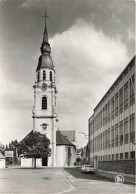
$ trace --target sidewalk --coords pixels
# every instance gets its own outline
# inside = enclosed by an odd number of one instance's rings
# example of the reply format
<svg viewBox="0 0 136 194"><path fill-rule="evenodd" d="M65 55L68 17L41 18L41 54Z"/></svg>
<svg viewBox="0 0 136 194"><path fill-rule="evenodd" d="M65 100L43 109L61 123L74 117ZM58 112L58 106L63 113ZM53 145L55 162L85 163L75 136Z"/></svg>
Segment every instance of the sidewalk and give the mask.
<svg viewBox="0 0 136 194"><path fill-rule="evenodd" d="M99 170L95 172L97 173L95 174L102 176L114 179L117 175L122 175L124 178L124 182L135 184L136 184L135 175L133 175L121 173L108 171Z"/></svg>

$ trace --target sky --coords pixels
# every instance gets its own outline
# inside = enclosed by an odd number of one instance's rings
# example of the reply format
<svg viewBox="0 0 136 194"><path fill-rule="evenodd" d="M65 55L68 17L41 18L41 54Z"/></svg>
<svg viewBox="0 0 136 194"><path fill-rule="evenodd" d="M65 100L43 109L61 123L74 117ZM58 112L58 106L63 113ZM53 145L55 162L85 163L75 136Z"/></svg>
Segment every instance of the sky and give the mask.
<svg viewBox="0 0 136 194"><path fill-rule="evenodd" d="M32 130L32 124L33 90L33 86L35 82L36 74L36 68L38 64L38 59L40 55L40 47L42 42L44 27L44 21L43 16L46 8L47 14L49 17L47 21L47 27L49 38L49 42L51 46L51 55L54 63L56 74L56 86L58 91L57 98L57 109L59 121L56 126L61 130L76 130L76 139L79 147L85 146L87 142L83 133L88 134L88 119L93 114L93 110L106 92L135 54L135 2L130 0L45 0L0 0L0 82L0 142L4 144L16 139L19 141Z"/></svg>

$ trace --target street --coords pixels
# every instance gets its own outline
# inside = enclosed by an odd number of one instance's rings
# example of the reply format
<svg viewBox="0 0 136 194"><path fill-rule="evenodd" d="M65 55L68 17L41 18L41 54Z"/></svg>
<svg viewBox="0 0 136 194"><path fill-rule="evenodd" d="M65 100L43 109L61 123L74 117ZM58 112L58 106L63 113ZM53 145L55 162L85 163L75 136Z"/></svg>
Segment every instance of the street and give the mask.
<svg viewBox="0 0 136 194"><path fill-rule="evenodd" d="M54 194L65 193L70 193L93 194L98 193L103 194L108 193L106 194L113 193L122 193L120 194L127 193L135 193L134 190L134 185L130 184L118 184L113 181L115 180L104 178L103 177L93 174L83 174L81 173L79 168L45 168L33 169L13 168L9 168L5 169L0 169L0 193L50 193Z"/></svg>

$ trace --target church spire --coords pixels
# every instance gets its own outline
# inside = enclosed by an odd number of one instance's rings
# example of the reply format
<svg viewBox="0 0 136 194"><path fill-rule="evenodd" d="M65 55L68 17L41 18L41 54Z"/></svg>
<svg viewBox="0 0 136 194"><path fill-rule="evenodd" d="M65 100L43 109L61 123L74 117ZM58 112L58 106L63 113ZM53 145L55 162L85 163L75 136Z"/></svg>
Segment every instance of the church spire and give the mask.
<svg viewBox="0 0 136 194"><path fill-rule="evenodd" d="M46 53L50 54L51 50L50 45L48 41L48 34L46 25L46 21L47 17L50 17L46 15L46 9L45 11L45 15L41 17L44 17L45 19L45 26L43 36L43 41L41 45L41 53L44 54L42 53Z"/></svg>
<svg viewBox="0 0 136 194"><path fill-rule="evenodd" d="M45 19L45 27L43 37L43 43L45 43L49 44L48 41L48 34L46 25L46 21L47 17L50 17L46 15L46 9L45 11L45 15L41 17L44 17Z"/></svg>

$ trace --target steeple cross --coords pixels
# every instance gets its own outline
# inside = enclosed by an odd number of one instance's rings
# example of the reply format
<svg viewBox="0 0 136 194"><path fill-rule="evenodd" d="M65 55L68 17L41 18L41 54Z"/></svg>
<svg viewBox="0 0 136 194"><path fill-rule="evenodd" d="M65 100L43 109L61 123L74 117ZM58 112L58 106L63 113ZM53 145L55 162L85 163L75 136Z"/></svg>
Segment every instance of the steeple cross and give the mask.
<svg viewBox="0 0 136 194"><path fill-rule="evenodd" d="M45 15L41 17L44 17L45 19L45 25L46 23L46 18L50 16L46 15L46 9L45 11Z"/></svg>

